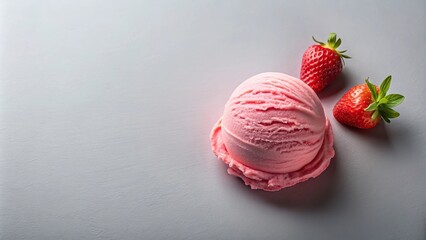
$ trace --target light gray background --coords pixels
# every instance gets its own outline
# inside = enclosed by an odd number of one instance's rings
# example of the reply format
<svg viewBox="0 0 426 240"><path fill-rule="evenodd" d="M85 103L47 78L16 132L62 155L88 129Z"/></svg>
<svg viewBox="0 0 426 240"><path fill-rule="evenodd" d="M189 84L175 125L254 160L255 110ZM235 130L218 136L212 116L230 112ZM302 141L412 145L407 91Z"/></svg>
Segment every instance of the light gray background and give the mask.
<svg viewBox="0 0 426 240"><path fill-rule="evenodd" d="M33 239L370 239L426 239L425 88L426 64L426 1L168 1L25 1L1 1L0 30L0 240ZM335 83L322 94L321 98L334 130L336 155L330 168L318 178L276 193L252 191L239 180L226 174L226 166L212 154L209 139L210 129L221 114L226 100L237 85L250 76L265 71L278 71L298 76L302 52L312 43L311 35L324 40L331 31L337 32L352 59L346 61L344 72ZM354 130L341 125L331 116L331 109L340 96L353 85L361 83L368 75L375 84L380 82L390 73L394 80L390 91L402 93L408 98L398 109L402 116L386 126L382 124L372 131Z"/></svg>

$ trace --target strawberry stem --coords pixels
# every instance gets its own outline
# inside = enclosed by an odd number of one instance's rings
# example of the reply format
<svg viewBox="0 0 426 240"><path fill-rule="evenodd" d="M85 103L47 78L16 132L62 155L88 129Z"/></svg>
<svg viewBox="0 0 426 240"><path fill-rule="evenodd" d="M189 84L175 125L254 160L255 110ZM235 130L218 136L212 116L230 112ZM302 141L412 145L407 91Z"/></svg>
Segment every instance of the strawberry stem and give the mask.
<svg viewBox="0 0 426 240"><path fill-rule="evenodd" d="M344 60L344 58L348 58L347 59L351 58L350 56L343 54L348 50L343 50L341 51L336 49L341 45L342 40L339 38L337 38L337 34L333 32L329 34L327 41L327 43L324 43L315 39L312 35L312 37L314 41L322 46L330 49L334 51Z"/></svg>

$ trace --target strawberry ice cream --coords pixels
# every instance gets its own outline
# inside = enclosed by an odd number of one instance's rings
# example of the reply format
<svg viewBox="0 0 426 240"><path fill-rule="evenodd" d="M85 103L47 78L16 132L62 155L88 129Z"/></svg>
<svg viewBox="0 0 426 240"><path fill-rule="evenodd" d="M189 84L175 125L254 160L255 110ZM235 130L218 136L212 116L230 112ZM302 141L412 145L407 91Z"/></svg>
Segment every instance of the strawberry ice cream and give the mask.
<svg viewBox="0 0 426 240"><path fill-rule="evenodd" d="M328 120L325 115L321 102L313 90L299 79L280 73L262 73L248 79L235 89L227 103L222 117L215 125L211 133L211 142L214 153L228 165L228 173L241 178L253 189L262 189L268 191L277 191L283 188L291 186L317 176L327 168L331 159L334 155L332 130Z"/></svg>

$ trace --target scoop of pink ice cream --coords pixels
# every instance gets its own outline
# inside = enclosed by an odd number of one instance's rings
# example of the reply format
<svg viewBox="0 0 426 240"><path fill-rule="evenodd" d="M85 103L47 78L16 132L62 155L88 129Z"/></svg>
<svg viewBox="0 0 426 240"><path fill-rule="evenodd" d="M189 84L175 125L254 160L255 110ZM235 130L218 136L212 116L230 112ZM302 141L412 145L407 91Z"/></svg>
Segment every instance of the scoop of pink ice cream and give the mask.
<svg viewBox="0 0 426 240"><path fill-rule="evenodd" d="M269 191L276 191L317 176L326 169L334 155L332 129L326 117L321 103L315 92L301 80L282 73L262 73L248 79L235 89L225 106L224 114L214 127L211 134L212 147L215 154L229 166L228 173L242 178L246 184L250 185L252 189L261 189Z"/></svg>

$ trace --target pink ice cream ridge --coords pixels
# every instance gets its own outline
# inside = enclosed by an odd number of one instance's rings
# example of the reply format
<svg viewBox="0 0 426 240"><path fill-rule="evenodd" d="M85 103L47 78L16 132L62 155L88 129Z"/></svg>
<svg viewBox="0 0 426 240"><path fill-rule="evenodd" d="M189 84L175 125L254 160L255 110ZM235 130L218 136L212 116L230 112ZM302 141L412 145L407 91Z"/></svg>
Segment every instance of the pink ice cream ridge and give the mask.
<svg viewBox="0 0 426 240"><path fill-rule="evenodd" d="M213 151L219 158L228 165L228 173L240 178L253 189L260 189L268 191L277 191L318 176L327 168L334 154L333 143L333 133L329 122L324 113L323 107L317 95L310 87L300 80L291 76L281 73L268 72L256 75L246 80L235 89L225 106L223 115L212 129L210 137Z"/></svg>

